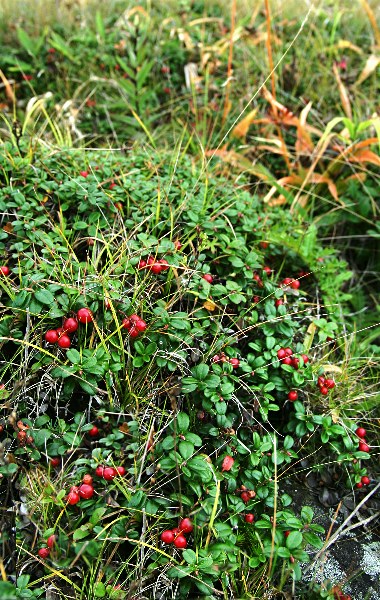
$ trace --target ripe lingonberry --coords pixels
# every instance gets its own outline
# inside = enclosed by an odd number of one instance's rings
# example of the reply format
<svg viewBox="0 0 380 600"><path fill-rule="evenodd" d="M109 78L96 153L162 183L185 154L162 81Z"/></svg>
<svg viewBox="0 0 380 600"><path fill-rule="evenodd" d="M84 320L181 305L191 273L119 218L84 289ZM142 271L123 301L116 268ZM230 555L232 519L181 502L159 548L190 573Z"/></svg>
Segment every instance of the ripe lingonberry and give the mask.
<svg viewBox="0 0 380 600"><path fill-rule="evenodd" d="M0 267L0 271L4 276L8 276L10 272L10 270L8 266L4 265Z"/></svg>
<svg viewBox="0 0 380 600"><path fill-rule="evenodd" d="M298 394L296 390L291 390L290 392L289 390L288 397L289 401L293 402L297 400L298 396Z"/></svg>
<svg viewBox="0 0 380 600"><path fill-rule="evenodd" d="M50 553L50 552L49 548L45 547L38 549L38 556L43 559L47 559Z"/></svg>
<svg viewBox="0 0 380 600"><path fill-rule="evenodd" d="M93 496L94 492L94 489L92 485L87 484L83 483L79 488L79 489L78 493L81 498L85 499L89 499Z"/></svg>
<svg viewBox="0 0 380 600"><path fill-rule="evenodd" d="M360 441L359 443L358 450L364 452L369 453L370 451L370 447L364 442Z"/></svg>
<svg viewBox="0 0 380 600"><path fill-rule="evenodd" d="M191 521L188 517L185 518L180 520L179 525L179 530L185 533L191 533L193 530L193 525Z"/></svg>
<svg viewBox="0 0 380 600"><path fill-rule="evenodd" d="M56 535L52 534L54 535L49 536L47 540L47 544L48 548L52 548L56 542Z"/></svg>
<svg viewBox="0 0 380 600"><path fill-rule="evenodd" d="M82 308L78 310L77 314L77 318L79 322L83 324L87 324L93 321L93 316L91 311L87 308Z"/></svg>
<svg viewBox="0 0 380 600"><path fill-rule="evenodd" d="M320 387L320 393L323 395L328 395L329 391L329 389L324 385Z"/></svg>
<svg viewBox="0 0 380 600"><path fill-rule="evenodd" d="M327 388L332 389L335 387L335 383L333 379L326 379L324 383L324 384Z"/></svg>
<svg viewBox="0 0 380 600"><path fill-rule="evenodd" d="M123 466L120 466L116 467L117 474L121 476L124 476L126 472L126 470Z"/></svg>
<svg viewBox="0 0 380 600"><path fill-rule="evenodd" d="M74 491L70 491L66 499L67 503L71 505L75 505L76 504L80 501L80 497L78 493Z"/></svg>
<svg viewBox="0 0 380 600"><path fill-rule="evenodd" d="M88 433L91 437L95 437L98 436L99 432L99 431L98 427L94 425L89 431Z"/></svg>
<svg viewBox="0 0 380 600"><path fill-rule="evenodd" d="M45 334L45 339L47 343L53 344L57 343L59 338L58 334L56 330L48 330Z"/></svg>
<svg viewBox="0 0 380 600"><path fill-rule="evenodd" d="M100 465L98 466L97 466L95 470L95 474L99 477L103 477L103 475L105 467Z"/></svg>
<svg viewBox="0 0 380 600"><path fill-rule="evenodd" d="M117 474L117 470L111 467L105 467L103 473L103 478L108 481L113 480Z"/></svg>
<svg viewBox="0 0 380 600"><path fill-rule="evenodd" d="M361 438L365 438L367 433L365 429L362 427L358 427L355 432L358 437Z"/></svg>
<svg viewBox="0 0 380 600"><path fill-rule="evenodd" d="M247 513L244 517L245 522L250 523L252 523L253 522L255 518L253 514L251 513Z"/></svg>
<svg viewBox="0 0 380 600"><path fill-rule="evenodd" d="M78 328L78 322L75 318L71 317L68 318L63 321L63 327L64 331L71 333L74 333Z"/></svg>
<svg viewBox="0 0 380 600"><path fill-rule="evenodd" d="M213 278L211 274L205 273L207 274L205 274L201 277L210 284L213 282Z"/></svg>
<svg viewBox="0 0 380 600"><path fill-rule="evenodd" d="M89 474L85 474L82 479L83 484L92 485L93 481L93 477Z"/></svg>
<svg viewBox="0 0 380 600"><path fill-rule="evenodd" d="M361 483L364 485L369 485L371 481L368 476L362 476L361 479Z"/></svg>
<svg viewBox="0 0 380 600"><path fill-rule="evenodd" d="M239 367L240 363L239 359L235 358L231 358L230 361L229 361L233 368L235 369Z"/></svg>
<svg viewBox="0 0 380 600"><path fill-rule="evenodd" d="M186 536L184 536L180 534L174 540L174 544L177 548L182 549L186 548L187 546L187 541L185 537Z"/></svg>
<svg viewBox="0 0 380 600"><path fill-rule="evenodd" d="M71 341L68 335L64 334L60 336L57 343L58 343L58 346L64 349L70 348L71 344Z"/></svg>
<svg viewBox="0 0 380 600"><path fill-rule="evenodd" d="M160 537L161 541L167 544L170 544L174 542L175 536L175 535L172 530L167 530L163 531Z"/></svg>

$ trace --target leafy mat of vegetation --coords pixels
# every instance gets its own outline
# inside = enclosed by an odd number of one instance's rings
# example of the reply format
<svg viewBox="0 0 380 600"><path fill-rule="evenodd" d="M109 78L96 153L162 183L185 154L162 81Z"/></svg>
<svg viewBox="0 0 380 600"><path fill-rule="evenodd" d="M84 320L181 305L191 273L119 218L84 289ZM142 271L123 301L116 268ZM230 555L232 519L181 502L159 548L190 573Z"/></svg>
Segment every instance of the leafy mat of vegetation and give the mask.
<svg viewBox="0 0 380 600"><path fill-rule="evenodd" d="M378 330L376 287L378 280L378 118L343 101L348 79L337 65L339 20L337 16L326 51L336 83L318 105L326 120L313 125L311 107L302 96L312 91L307 79L290 82L287 65L281 66L282 89L264 86L250 113L236 116L256 91L246 81L268 73L265 13L257 13L257 31L245 13L235 18L213 2L206 17L204 3L183 4L167 22L158 8L134 6L117 20L105 10L71 33L63 22L32 32L26 23L2 34L7 44L2 81L5 96L1 147L0 314L0 475L2 560L0 598L250 598L254 597L349 598L341 590L342 582L305 583L302 575L305 564L323 552L326 533L315 521L311 506L294 507L289 488L307 471L330 473L339 494L360 498L375 493ZM281 40L273 33L274 53L299 31L299 21L281 24ZM374 69L362 80L372 109ZM240 84L224 83L231 66L232 51ZM354 236L370 241L355 253ZM302 59L295 45L293 63ZM314 42L322 34L311 26ZM339 101L344 109L333 119Z"/></svg>

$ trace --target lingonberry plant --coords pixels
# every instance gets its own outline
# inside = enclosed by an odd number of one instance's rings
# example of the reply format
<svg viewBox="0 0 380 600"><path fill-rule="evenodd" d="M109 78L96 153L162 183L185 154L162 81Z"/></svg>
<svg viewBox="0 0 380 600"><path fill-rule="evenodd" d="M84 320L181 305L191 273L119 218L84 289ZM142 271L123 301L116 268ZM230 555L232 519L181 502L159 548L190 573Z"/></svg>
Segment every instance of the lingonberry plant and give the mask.
<svg viewBox="0 0 380 600"><path fill-rule="evenodd" d="M332 455L345 473L347 486L371 484L362 463L370 458L370 435L347 415L331 416L328 404L340 390L339 369L332 379L334 356L326 333L340 334L335 307L320 308L331 272L306 263L300 248L305 234L302 214L268 209L243 185L196 173L190 159L160 162L153 153L148 164L144 152L126 156L86 152L86 174L79 167L85 157L75 150L58 154L36 153L32 166L22 155L11 161L5 152L1 158L5 184L0 191L0 209L7 212L8 226L1 235L0 248L12 272L3 288L2 338L3 428L0 435L9 442L14 460L0 467L1 476L14 477L17 471L27 505L32 506L29 536L21 519L16 522L21 561L37 555L36 577L43 563L65 569L72 563L83 570L96 556L102 576L96 598L121 585L132 593L134 570L125 568L145 556L144 579L153 583L163 572L167 581L179 581L179 598L218 594L230 588L240 598L243 588L238 574L243 562L264 577L269 564L279 589L302 577L300 564L309 560L305 546L322 547L321 528L313 523L313 511L306 505L298 515L292 510L292 499L279 482L306 455L309 434L321 442L320 463ZM286 247L265 242L268 231L280 223L294 242ZM347 266L329 251L323 266L328 267L330 260L344 272ZM48 238L39 236L31 222L47 229ZM120 183L109 190L109 178ZM77 586L78 571L71 575Z"/></svg>

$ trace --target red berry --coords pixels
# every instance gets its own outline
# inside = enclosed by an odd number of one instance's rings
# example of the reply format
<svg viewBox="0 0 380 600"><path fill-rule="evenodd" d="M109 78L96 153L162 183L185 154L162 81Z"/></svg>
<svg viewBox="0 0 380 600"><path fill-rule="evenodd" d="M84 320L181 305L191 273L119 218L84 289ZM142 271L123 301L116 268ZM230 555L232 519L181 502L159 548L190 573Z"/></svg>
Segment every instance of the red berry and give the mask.
<svg viewBox="0 0 380 600"><path fill-rule="evenodd" d="M84 499L89 499L93 496L94 492L94 489L92 485L87 484L83 483L79 488L79 496Z"/></svg>
<svg viewBox="0 0 380 600"><path fill-rule="evenodd" d="M361 479L361 483L364 485L369 485L371 481L367 476L362 476Z"/></svg>
<svg viewBox="0 0 380 600"><path fill-rule="evenodd" d="M240 363L239 359L235 358L231 358L230 361L229 361L233 368L235 369L239 367Z"/></svg>
<svg viewBox="0 0 380 600"><path fill-rule="evenodd" d="M156 261L154 257L150 256L149 256L146 262L148 267L152 267L155 263Z"/></svg>
<svg viewBox="0 0 380 600"><path fill-rule="evenodd" d="M96 437L99 433L99 431L98 427L94 426L89 430L88 434L92 437Z"/></svg>
<svg viewBox="0 0 380 600"><path fill-rule="evenodd" d="M358 482L356 485L356 487L360 489L361 488L363 487L363 483L362 482Z"/></svg>
<svg viewBox="0 0 380 600"><path fill-rule="evenodd" d="M50 459L50 462L51 466L56 467L58 467L61 463L61 459L57 457L54 457Z"/></svg>
<svg viewBox="0 0 380 600"><path fill-rule="evenodd" d="M290 285L292 282L292 278L286 278L282 281L282 285Z"/></svg>
<svg viewBox="0 0 380 600"><path fill-rule="evenodd" d="M80 501L80 497L78 493L74 491L70 491L66 499L67 503L71 505L75 505L76 504Z"/></svg>
<svg viewBox="0 0 380 600"><path fill-rule="evenodd" d="M27 434L26 431L22 430L17 433L17 438L20 443L26 443Z"/></svg>
<svg viewBox="0 0 380 600"><path fill-rule="evenodd" d="M43 559L47 559L50 553L50 552L49 548L45 547L44 548L40 548L38 551L38 556Z"/></svg>
<svg viewBox="0 0 380 600"><path fill-rule="evenodd" d="M56 332L59 338L62 334L63 335L64 332L63 327L60 327L56 329Z"/></svg>
<svg viewBox="0 0 380 600"><path fill-rule="evenodd" d="M93 477L89 474L85 474L82 479L83 484L92 485L93 481Z"/></svg>
<svg viewBox="0 0 380 600"><path fill-rule="evenodd" d="M4 276L8 276L10 272L10 270L8 266L5 265L0 267L0 271Z"/></svg>
<svg viewBox="0 0 380 600"><path fill-rule="evenodd" d="M362 427L358 427L355 432L358 437L361 438L365 438L367 433L365 429Z"/></svg>
<svg viewBox="0 0 380 600"><path fill-rule="evenodd" d="M163 531L160 537L161 541L167 544L170 544L174 542L175 536L175 535L172 530L167 530Z"/></svg>
<svg viewBox="0 0 380 600"><path fill-rule="evenodd" d="M162 269L162 267L160 263L159 262L155 262L151 267L151 271L155 274L157 274L161 273Z"/></svg>
<svg viewBox="0 0 380 600"><path fill-rule="evenodd" d="M121 327L125 329L130 329L132 325L132 323L130 319L128 318L124 318L122 321Z"/></svg>
<svg viewBox="0 0 380 600"><path fill-rule="evenodd" d="M318 379L317 383L320 387L324 385L325 383L325 377L321 376L319 376Z"/></svg>
<svg viewBox="0 0 380 600"><path fill-rule="evenodd" d="M250 499L250 495L249 492L245 491L243 491L240 496L244 503L248 503Z"/></svg>
<svg viewBox="0 0 380 600"><path fill-rule="evenodd" d="M93 321L93 316L91 311L87 308L80 308L77 313L77 317L80 323L85 324L86 324Z"/></svg>
<svg viewBox="0 0 380 600"><path fill-rule="evenodd" d="M161 259L159 262L159 263L161 266L161 270L164 271L169 269L171 267L166 259Z"/></svg>
<svg viewBox="0 0 380 600"><path fill-rule="evenodd" d="M147 323L142 319L138 319L140 320L135 321L135 326L140 332L144 332L147 328Z"/></svg>
<svg viewBox="0 0 380 600"><path fill-rule="evenodd" d="M293 402L297 400L298 399L298 395L297 391L293 390L291 390L290 392L289 390L288 397L289 401Z"/></svg>
<svg viewBox="0 0 380 600"><path fill-rule="evenodd" d="M309 358L306 354L302 354L301 356L304 364L305 365L309 362Z"/></svg>
<svg viewBox="0 0 380 600"><path fill-rule="evenodd" d="M276 308L284 304L282 299L277 299L275 302L275 306Z"/></svg>
<svg viewBox="0 0 380 600"><path fill-rule="evenodd" d="M213 282L213 276L210 274L207 273L203 275L202 278L210 284Z"/></svg>
<svg viewBox="0 0 380 600"><path fill-rule="evenodd" d="M63 323L63 329L67 332L71 333L75 332L78 328L78 323L76 319L71 317L68 317Z"/></svg>
<svg viewBox="0 0 380 600"><path fill-rule="evenodd" d="M295 290L299 289L300 285L300 281L298 280L293 280L290 285L291 288Z"/></svg>
<svg viewBox="0 0 380 600"><path fill-rule="evenodd" d="M328 395L329 391L329 389L324 385L320 387L320 393L323 395Z"/></svg>
<svg viewBox="0 0 380 600"><path fill-rule="evenodd" d="M58 339L58 346L65 349L70 347L71 345L71 341L68 335L64 334Z"/></svg>
<svg viewBox="0 0 380 600"><path fill-rule="evenodd" d="M95 474L99 477L103 477L104 469L105 469L104 466L100 466L100 464L95 470Z"/></svg>
<svg viewBox="0 0 380 600"><path fill-rule="evenodd" d="M293 364L293 361L290 356L285 356L285 358L281 360L282 364L289 365L289 366Z"/></svg>
<svg viewBox="0 0 380 600"><path fill-rule="evenodd" d="M80 174L82 177L87 178L89 174L89 172L87 171L81 171Z"/></svg>
<svg viewBox="0 0 380 600"><path fill-rule="evenodd" d="M297 371L299 367L299 358L295 357L292 360L292 365Z"/></svg>
<svg viewBox="0 0 380 600"><path fill-rule="evenodd" d="M284 536L287 537L290 535L290 530L288 530L284 532Z"/></svg>
<svg viewBox="0 0 380 600"><path fill-rule="evenodd" d="M244 517L245 522L250 523L252 523L253 522L255 518L253 514L251 513L247 513Z"/></svg>
<svg viewBox="0 0 380 600"><path fill-rule="evenodd" d="M47 343L54 344L58 342L59 336L56 330L48 330L45 334L45 339Z"/></svg>
<svg viewBox="0 0 380 600"><path fill-rule="evenodd" d="M181 530L177 527L175 528L174 528L171 530L174 535L176 536L180 534Z"/></svg>
<svg viewBox="0 0 380 600"><path fill-rule="evenodd" d="M111 467L105 467L103 473L103 478L108 481L113 480L117 474L117 470Z"/></svg>
<svg viewBox="0 0 380 600"><path fill-rule="evenodd" d="M324 384L327 388L332 389L335 387L335 383L333 379L326 379Z"/></svg>
<svg viewBox="0 0 380 600"><path fill-rule="evenodd" d="M268 248L269 242L263 241L261 241L260 244L261 248L265 249Z"/></svg>
<svg viewBox="0 0 380 600"><path fill-rule="evenodd" d="M187 541L185 537L186 536L184 536L180 534L174 540L174 544L177 548L182 549L186 548L187 546Z"/></svg>
<svg viewBox="0 0 380 600"><path fill-rule="evenodd" d="M286 347L285 350L284 348L286 356L290 357L291 355L292 357L293 351L290 347Z"/></svg>
<svg viewBox="0 0 380 600"><path fill-rule="evenodd" d="M134 338L138 337L138 336L140 332L136 326L134 325L130 328L129 333L130 337Z"/></svg>
<svg viewBox="0 0 380 600"><path fill-rule="evenodd" d="M70 492L73 492L78 493L79 491L79 487L77 486L73 486L70 488Z"/></svg>
<svg viewBox="0 0 380 600"><path fill-rule="evenodd" d="M47 540L47 544L48 548L52 548L56 542L56 535L52 534L54 535L49 536Z"/></svg>
<svg viewBox="0 0 380 600"><path fill-rule="evenodd" d="M141 259L138 264L138 269L142 269L146 267L147 265L147 264L145 260Z"/></svg>
<svg viewBox="0 0 380 600"><path fill-rule="evenodd" d="M212 363L216 363L220 362L220 356L218 355L214 355L211 360Z"/></svg>
<svg viewBox="0 0 380 600"><path fill-rule="evenodd" d="M226 471L230 471L235 461L232 456L228 455L223 459L222 466L222 472Z"/></svg>
<svg viewBox="0 0 380 600"><path fill-rule="evenodd" d="M176 250L180 250L182 247L182 245L180 241L178 240L177 239L174 243L175 248Z"/></svg>
<svg viewBox="0 0 380 600"><path fill-rule="evenodd" d="M280 348L277 352L277 356L280 360L284 359L287 355L284 348Z"/></svg>
<svg viewBox="0 0 380 600"><path fill-rule="evenodd" d="M126 470L123 466L120 466L116 467L117 474L121 476L124 476L126 472Z"/></svg>
<svg viewBox="0 0 380 600"><path fill-rule="evenodd" d="M364 452L368 453L370 452L370 448L366 443L361 441L362 442L359 442L358 450Z"/></svg>
<svg viewBox="0 0 380 600"><path fill-rule="evenodd" d="M179 521L179 530L185 533L191 533L193 530L193 525L190 519L189 518L185 518Z"/></svg>

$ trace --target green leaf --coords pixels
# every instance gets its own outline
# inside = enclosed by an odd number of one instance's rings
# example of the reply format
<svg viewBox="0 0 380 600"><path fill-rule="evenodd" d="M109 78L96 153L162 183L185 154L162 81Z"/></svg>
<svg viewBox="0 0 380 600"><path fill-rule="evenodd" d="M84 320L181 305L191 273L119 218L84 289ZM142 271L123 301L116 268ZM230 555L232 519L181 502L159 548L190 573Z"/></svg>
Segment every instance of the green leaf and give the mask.
<svg viewBox="0 0 380 600"><path fill-rule="evenodd" d="M86 523L74 531L73 537L74 541L77 541L83 539L88 536L88 535L92 529L92 527L90 527L89 523Z"/></svg>
<svg viewBox="0 0 380 600"><path fill-rule="evenodd" d="M290 558L291 554L288 548L283 547L279 547L277 550L277 554L282 558Z"/></svg>
<svg viewBox="0 0 380 600"><path fill-rule="evenodd" d="M189 417L186 413L180 412L177 415L177 424L178 430L182 433L186 432L188 430L190 421Z"/></svg>
<svg viewBox="0 0 380 600"><path fill-rule="evenodd" d="M75 349L69 349L66 353L67 358L74 364L80 364L81 360L81 357L79 352Z"/></svg>
<svg viewBox="0 0 380 600"><path fill-rule="evenodd" d="M185 441L181 441L178 446L179 451L184 460L188 460L194 453L194 447L192 443Z"/></svg>
<svg viewBox="0 0 380 600"><path fill-rule="evenodd" d="M192 370L193 374L194 377L198 380L203 381L207 376L209 372L209 366L205 364L200 364Z"/></svg>
<svg viewBox="0 0 380 600"><path fill-rule="evenodd" d="M302 544L302 540L303 540L301 532L297 531L292 531L286 539L286 546L291 550L297 548Z"/></svg>
<svg viewBox="0 0 380 600"><path fill-rule="evenodd" d="M197 560L197 558L196 554L193 550L189 549L186 549L182 554L182 556L185 561L190 564L196 564Z"/></svg>
<svg viewBox="0 0 380 600"><path fill-rule="evenodd" d="M104 598L106 595L106 589L105 585L101 582L96 582L94 585L93 590L95 599L96 598Z"/></svg>
<svg viewBox="0 0 380 600"><path fill-rule="evenodd" d="M311 522L313 518L314 512L312 508L308 506L303 506L301 510L301 517L305 522L309 523Z"/></svg>
<svg viewBox="0 0 380 600"><path fill-rule="evenodd" d="M42 304L49 305L53 304L54 302L54 297L50 291L46 290L39 290L34 293L34 295L35 299Z"/></svg>

